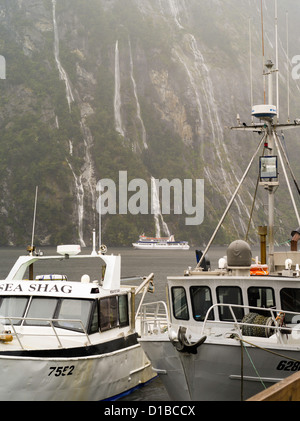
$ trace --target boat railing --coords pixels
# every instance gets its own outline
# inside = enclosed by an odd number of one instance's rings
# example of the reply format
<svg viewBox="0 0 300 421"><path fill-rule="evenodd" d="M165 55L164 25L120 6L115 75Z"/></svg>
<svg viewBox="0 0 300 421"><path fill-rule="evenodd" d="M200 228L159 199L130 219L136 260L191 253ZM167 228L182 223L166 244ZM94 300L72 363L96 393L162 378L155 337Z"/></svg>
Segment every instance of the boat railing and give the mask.
<svg viewBox="0 0 300 421"><path fill-rule="evenodd" d="M26 347L25 343L27 338L36 336L39 337L55 337L59 348L64 348L63 343L62 344L63 338L71 338L72 336L77 338L81 337L86 338L87 344L91 345L91 341L83 323L80 319L54 319L40 318L20 317L0 316L0 322L5 326L5 330L10 329L12 336L16 338L22 350L26 350L28 348L33 349L31 344ZM50 331L43 333L40 330L35 334L31 328L27 333L25 329L19 331L18 327L24 327L25 322L29 323L25 327L29 327L36 328L34 327L44 328L51 327ZM68 323L70 327L66 327ZM76 329L75 326L79 326Z"/></svg>
<svg viewBox="0 0 300 421"><path fill-rule="evenodd" d="M204 335L209 324L217 325L230 326L234 325L235 328L240 337L247 332L253 331L255 327L257 332L262 332L256 336L263 336L268 337L270 333L290 333L290 329L285 323L285 316L288 315L297 319L296 323L291 324L297 324L300 319L300 314L296 312L288 311L271 307L268 308L242 305L218 303L211 306L208 310L202 323L202 328L201 335ZM223 320L209 319L210 314L214 313L214 309L223 308L228 308L232 317L232 320ZM236 315L234 309L243 309L243 318L239 321ZM255 315L260 316L259 323L256 320ZM251 317L245 317L252 314L253 316L251 322L250 321ZM248 314L244 310L248 309Z"/></svg>
<svg viewBox="0 0 300 421"><path fill-rule="evenodd" d="M165 302L161 301L150 303L144 303L141 307L139 315L141 322L141 332L142 336L147 336L153 334L158 334L167 331L170 325L169 320L167 306Z"/></svg>

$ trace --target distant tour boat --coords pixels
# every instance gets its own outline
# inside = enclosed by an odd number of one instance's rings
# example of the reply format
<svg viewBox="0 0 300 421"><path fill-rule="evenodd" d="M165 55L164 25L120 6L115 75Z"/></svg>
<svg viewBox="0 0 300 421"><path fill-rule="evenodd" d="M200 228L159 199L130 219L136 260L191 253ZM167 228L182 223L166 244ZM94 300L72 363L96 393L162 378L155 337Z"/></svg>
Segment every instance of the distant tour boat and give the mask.
<svg viewBox="0 0 300 421"><path fill-rule="evenodd" d="M190 247L187 241L175 241L174 234L169 237L159 237L161 238L153 237L147 237L143 234L139 236L139 240L132 244L135 249L146 250L150 249L171 250L189 250Z"/></svg>

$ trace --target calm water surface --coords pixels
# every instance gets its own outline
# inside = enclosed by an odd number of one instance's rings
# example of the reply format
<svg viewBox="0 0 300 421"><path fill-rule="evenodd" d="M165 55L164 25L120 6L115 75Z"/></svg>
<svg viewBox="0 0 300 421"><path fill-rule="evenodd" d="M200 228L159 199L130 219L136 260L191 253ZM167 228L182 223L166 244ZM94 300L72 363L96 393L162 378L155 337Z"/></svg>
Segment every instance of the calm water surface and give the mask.
<svg viewBox="0 0 300 421"><path fill-rule="evenodd" d="M145 300L148 302L166 300L166 280L167 276L178 275L183 275L185 269L190 266L195 267L196 263L195 250L192 249L188 251L176 250L171 251L167 250L160 251L154 250L135 250L132 248L110 248L107 254L121 254L122 273L122 277L141 276L146 276L153 272L155 276L154 279L155 290L153 294L147 294ZM159 378L155 378L151 383L126 397L121 400L125 401L170 401L167 393ZM25 248L0 248L0 279L6 278L13 264L19 256L26 253ZM208 254L212 267L216 267L218 259L226 254L226 248L222 247L212 247ZM56 254L56 248L42 247L40 250L47 254L51 255ZM83 254L88 254L92 251L90 248L82 249ZM80 273L76 275L77 280L85 271L84 266ZM49 269L45 268L48 273L54 273L49 266ZM64 263L69 265L71 261Z"/></svg>

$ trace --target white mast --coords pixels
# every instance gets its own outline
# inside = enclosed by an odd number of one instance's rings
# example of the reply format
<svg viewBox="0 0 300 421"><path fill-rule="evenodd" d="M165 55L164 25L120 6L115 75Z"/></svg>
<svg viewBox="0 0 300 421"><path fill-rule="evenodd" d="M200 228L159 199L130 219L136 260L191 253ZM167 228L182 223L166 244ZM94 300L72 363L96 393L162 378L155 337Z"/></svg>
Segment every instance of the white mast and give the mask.
<svg viewBox="0 0 300 421"><path fill-rule="evenodd" d="M251 32L251 20L249 17L249 52L250 70L250 95L251 109L253 105L253 86L252 65L252 42L251 37L252 39ZM252 115L252 125L254 122L254 118Z"/></svg>
<svg viewBox="0 0 300 421"><path fill-rule="evenodd" d="M33 252L33 246L34 236L35 228L36 216L37 200L38 190L38 186L36 186L35 199L34 210L33 221L32 234L31 245L31 249L30 253L32 256Z"/></svg>
<svg viewBox="0 0 300 421"><path fill-rule="evenodd" d="M277 98L276 102L277 108L277 121L279 121L279 68L278 49L278 11L277 0L275 0L275 35L276 55L276 94Z"/></svg>
<svg viewBox="0 0 300 421"><path fill-rule="evenodd" d="M287 66L287 109L288 115L287 122L290 122L290 118L289 101L290 103L289 96L289 44L289 40L288 21L288 12L286 12L286 42L287 44L286 48Z"/></svg>

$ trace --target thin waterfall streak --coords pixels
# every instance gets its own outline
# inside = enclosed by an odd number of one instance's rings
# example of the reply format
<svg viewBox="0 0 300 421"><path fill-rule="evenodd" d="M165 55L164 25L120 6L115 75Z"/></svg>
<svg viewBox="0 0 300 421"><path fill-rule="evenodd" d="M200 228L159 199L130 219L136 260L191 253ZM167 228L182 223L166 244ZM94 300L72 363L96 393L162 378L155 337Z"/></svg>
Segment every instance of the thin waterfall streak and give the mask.
<svg viewBox="0 0 300 421"><path fill-rule="evenodd" d="M78 233L80 244L82 247L86 247L86 245L83 238L83 226L84 204L84 190L82 180L82 176L76 176L76 175L71 164L67 158L67 162L70 168L74 178L75 182L75 187L77 199L78 207L77 205L78 221Z"/></svg>
<svg viewBox="0 0 300 421"><path fill-rule="evenodd" d="M140 105L137 93L137 88L136 83L133 72L133 62L131 44L130 40L129 38L129 42L130 62L130 71L131 79L133 86L134 94L136 102L137 112L137 117L140 122L142 130L142 136L143 144L145 149L148 149L147 140L147 136L143 120L141 116L141 112Z"/></svg>
<svg viewBox="0 0 300 421"><path fill-rule="evenodd" d="M74 102L74 98L68 76L62 65L60 61L59 50L59 38L57 25L56 18L56 0L52 0L53 12L53 17L54 39L54 52L55 58L61 81L62 79L65 83L66 91L66 96L69 108L70 111L71 109L71 103Z"/></svg>
<svg viewBox="0 0 300 421"><path fill-rule="evenodd" d="M184 67L188 76L190 83L194 91L195 97L196 97L197 107L200 122L203 123L203 112L199 94L198 92L197 85L186 63L180 56L177 51L176 53L175 51L177 57Z"/></svg>
<svg viewBox="0 0 300 421"><path fill-rule="evenodd" d="M93 167L91 154L90 150L93 144L93 139L89 129L85 124L85 123L82 119L80 123L80 124L83 135L83 137L85 148L85 166L83 174L84 175L91 193L92 203L92 208L96 210L96 202L97 200L95 194L95 187L96 183L94 181L94 169Z"/></svg>
<svg viewBox="0 0 300 421"><path fill-rule="evenodd" d="M178 5L175 0L168 0L169 5L171 12L172 15L176 24L180 29L184 29L180 22L179 13Z"/></svg>
<svg viewBox="0 0 300 421"><path fill-rule="evenodd" d="M165 222L162 215L161 210L159 199L159 196L156 184L155 178L151 176L151 182L152 202L151 204L152 208L152 212L154 215L155 224L156 228L156 237L159 238L161 237L160 222L161 220L163 232L170 237L170 232L168 226Z"/></svg>
<svg viewBox="0 0 300 421"><path fill-rule="evenodd" d="M121 108L121 94L120 89L121 91L120 74L120 68L119 55L118 40L116 41L115 50L115 88L114 103L115 125L116 131L124 137L125 135L122 125Z"/></svg>

